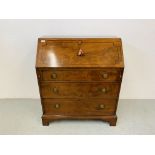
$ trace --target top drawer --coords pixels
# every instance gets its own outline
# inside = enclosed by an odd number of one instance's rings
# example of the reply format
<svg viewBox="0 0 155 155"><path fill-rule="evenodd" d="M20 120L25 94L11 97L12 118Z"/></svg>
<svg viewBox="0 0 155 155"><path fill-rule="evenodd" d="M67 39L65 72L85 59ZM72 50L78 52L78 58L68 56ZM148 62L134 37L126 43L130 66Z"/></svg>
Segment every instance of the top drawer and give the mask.
<svg viewBox="0 0 155 155"><path fill-rule="evenodd" d="M101 70L69 70L56 70L51 69L42 71L42 78L40 78L44 81L105 81L110 82L121 81L122 77L122 73L121 70L105 70L107 69Z"/></svg>

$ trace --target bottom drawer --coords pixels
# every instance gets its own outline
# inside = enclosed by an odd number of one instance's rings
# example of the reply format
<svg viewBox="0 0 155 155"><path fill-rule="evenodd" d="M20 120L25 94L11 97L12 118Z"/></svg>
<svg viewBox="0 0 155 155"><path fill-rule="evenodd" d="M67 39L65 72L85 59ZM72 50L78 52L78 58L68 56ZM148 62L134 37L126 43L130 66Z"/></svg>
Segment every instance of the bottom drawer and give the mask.
<svg viewBox="0 0 155 155"><path fill-rule="evenodd" d="M43 110L45 114L58 115L114 115L116 110L117 104L117 100L113 99L109 99L91 100L83 100L77 99L73 100L61 99L43 99Z"/></svg>

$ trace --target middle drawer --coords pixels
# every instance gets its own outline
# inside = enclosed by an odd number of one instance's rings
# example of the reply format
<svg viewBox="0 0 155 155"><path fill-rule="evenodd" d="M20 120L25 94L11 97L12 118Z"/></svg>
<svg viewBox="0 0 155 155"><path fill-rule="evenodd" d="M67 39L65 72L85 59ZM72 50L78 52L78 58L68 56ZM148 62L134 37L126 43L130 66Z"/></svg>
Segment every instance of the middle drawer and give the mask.
<svg viewBox="0 0 155 155"><path fill-rule="evenodd" d="M41 97L44 98L117 98L119 94L120 83L110 83L92 82L75 82L77 83L71 82L42 82L40 83L40 87Z"/></svg>

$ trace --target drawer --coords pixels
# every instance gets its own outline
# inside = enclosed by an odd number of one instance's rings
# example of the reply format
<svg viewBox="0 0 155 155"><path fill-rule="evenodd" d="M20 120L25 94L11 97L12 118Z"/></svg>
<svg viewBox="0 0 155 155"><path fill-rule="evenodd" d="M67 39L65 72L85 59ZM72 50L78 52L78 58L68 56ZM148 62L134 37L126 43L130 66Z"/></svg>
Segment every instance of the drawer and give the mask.
<svg viewBox="0 0 155 155"><path fill-rule="evenodd" d="M81 98L117 98L119 94L119 90L120 84L118 83L107 83L97 82L99 83L93 82L80 82L76 83L72 82L42 82L40 83L41 93L41 97L44 98Z"/></svg>
<svg viewBox="0 0 155 155"><path fill-rule="evenodd" d="M116 110L117 104L116 100L112 99L96 100L74 100L54 99L44 99L43 102L44 113L46 114L57 115L93 115L114 115Z"/></svg>
<svg viewBox="0 0 155 155"><path fill-rule="evenodd" d="M121 77L122 73L121 70L110 70L103 69L105 70L46 70L42 72L42 79L45 81L120 81L122 76Z"/></svg>

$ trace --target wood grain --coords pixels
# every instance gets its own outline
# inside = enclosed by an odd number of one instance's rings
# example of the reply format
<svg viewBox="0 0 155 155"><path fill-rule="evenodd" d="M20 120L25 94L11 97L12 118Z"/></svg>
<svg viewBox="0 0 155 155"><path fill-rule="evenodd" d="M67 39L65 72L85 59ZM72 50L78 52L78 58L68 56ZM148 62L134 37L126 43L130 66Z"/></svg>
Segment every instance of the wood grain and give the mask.
<svg viewBox="0 0 155 155"><path fill-rule="evenodd" d="M104 83L100 82L96 83L90 82L82 82L84 83L78 82L57 82L42 82L40 83L41 89L41 97L44 98L117 98L119 94L119 88L120 84L118 83Z"/></svg>
<svg viewBox="0 0 155 155"><path fill-rule="evenodd" d="M96 38L96 39L66 39L61 39L57 38L57 39L44 38L40 38L38 41L38 47L36 63L36 67L73 67L114 67L123 68L124 66L122 54L121 41L119 38L113 39ZM85 55L81 57L76 55L81 48L84 51Z"/></svg>
<svg viewBox="0 0 155 155"><path fill-rule="evenodd" d="M56 120L65 119L97 119L102 120L108 122L112 126L116 125L117 118L116 113L119 97L124 68L124 63L123 54L122 43L120 38L39 38L38 43L36 59L36 71L43 113L42 120L43 125L49 125L49 122ZM79 51L82 52L82 54L79 54Z"/></svg>
<svg viewBox="0 0 155 155"><path fill-rule="evenodd" d="M42 80L45 81L97 81L110 82L114 82L121 81L122 77L122 73L121 70L117 69L111 70L113 69L102 69L98 70L96 69L87 70L83 69L69 70L61 70L54 69L50 70L43 70L42 73Z"/></svg>
<svg viewBox="0 0 155 155"><path fill-rule="evenodd" d="M109 115L113 115L115 114L116 104L117 100L115 99L100 99L96 100L80 99L69 99L71 100L65 99L44 99L43 101L44 105L43 107L44 107L45 114L57 115L61 114L62 115L74 115L76 116L81 115L85 116L86 115L105 115L103 116Z"/></svg>

